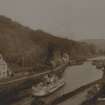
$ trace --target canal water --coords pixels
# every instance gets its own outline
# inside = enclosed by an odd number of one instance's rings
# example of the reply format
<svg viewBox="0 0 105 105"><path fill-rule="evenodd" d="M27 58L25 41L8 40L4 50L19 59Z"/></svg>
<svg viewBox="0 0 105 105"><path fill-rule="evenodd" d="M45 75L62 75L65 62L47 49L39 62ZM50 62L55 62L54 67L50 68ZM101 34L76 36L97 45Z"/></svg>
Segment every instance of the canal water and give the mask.
<svg viewBox="0 0 105 105"><path fill-rule="evenodd" d="M66 83L64 90L66 92L68 92L73 91L73 90L78 88L83 85L87 84L96 80L97 80L102 77L102 71L95 68L97 67L93 66L92 66L90 62L87 62L83 64L84 65L69 67L67 68L64 75L64 79Z"/></svg>
<svg viewBox="0 0 105 105"><path fill-rule="evenodd" d="M91 64L91 60L93 59L90 59L90 60L86 62L82 65L69 67L67 68L64 74L64 77L66 84L63 90L64 93L67 93L76 89L83 85L84 85L99 79L102 77L102 71L97 69L96 68L96 67ZM86 94L86 92L87 91L83 92L71 98L64 102L59 104L60 105L80 105L82 101L84 101L86 97L85 98ZM99 58L93 58L95 59L99 59L104 57L97 57Z"/></svg>

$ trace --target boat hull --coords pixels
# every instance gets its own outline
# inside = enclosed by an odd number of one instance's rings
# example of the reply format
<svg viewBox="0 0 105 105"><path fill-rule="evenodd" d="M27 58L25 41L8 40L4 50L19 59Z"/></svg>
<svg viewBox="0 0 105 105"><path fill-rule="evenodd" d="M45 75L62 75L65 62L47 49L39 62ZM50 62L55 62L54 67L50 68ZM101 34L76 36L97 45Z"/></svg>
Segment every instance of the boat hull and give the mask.
<svg viewBox="0 0 105 105"><path fill-rule="evenodd" d="M56 85L53 87L45 91L41 91L41 90L38 92L34 92L34 88L32 94L32 95L36 97L42 97L47 96L51 94L59 89L65 85L65 82L64 81L62 82L58 85Z"/></svg>

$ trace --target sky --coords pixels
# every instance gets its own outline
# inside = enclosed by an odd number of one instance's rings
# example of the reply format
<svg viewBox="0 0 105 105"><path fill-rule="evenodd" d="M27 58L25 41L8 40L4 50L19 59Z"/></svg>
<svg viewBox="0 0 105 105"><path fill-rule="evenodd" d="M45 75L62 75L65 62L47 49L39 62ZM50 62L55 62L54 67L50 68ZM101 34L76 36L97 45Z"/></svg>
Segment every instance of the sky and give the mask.
<svg viewBox="0 0 105 105"><path fill-rule="evenodd" d="M85 39L97 39L95 38L105 39L105 0L0 0L0 15L4 15L11 18L16 21L23 24L23 25L28 26L34 29L41 29L45 31L53 34L59 36L74 39L78 40Z"/></svg>

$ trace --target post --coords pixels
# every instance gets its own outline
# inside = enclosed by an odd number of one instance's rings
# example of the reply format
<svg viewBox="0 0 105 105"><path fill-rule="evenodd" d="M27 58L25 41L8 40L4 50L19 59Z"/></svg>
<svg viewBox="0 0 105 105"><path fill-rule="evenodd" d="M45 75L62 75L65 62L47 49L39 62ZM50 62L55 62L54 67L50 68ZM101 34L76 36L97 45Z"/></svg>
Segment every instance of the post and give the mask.
<svg viewBox="0 0 105 105"><path fill-rule="evenodd" d="M103 86L105 83L105 65L103 65L103 72L102 81L103 85L102 83Z"/></svg>

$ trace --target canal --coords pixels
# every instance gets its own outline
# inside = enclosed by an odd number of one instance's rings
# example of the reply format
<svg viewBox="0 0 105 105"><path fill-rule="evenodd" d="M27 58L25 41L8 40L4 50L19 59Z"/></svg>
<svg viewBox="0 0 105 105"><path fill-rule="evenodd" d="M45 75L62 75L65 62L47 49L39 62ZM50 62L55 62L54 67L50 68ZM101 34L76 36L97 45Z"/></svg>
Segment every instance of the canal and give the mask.
<svg viewBox="0 0 105 105"><path fill-rule="evenodd" d="M96 68L96 67L91 64L91 60L93 59L90 59L90 60L86 62L82 65L69 67L67 68L64 74L64 77L66 84L63 90L64 93L67 93L76 89L83 85L84 85L99 79L102 77L102 71L97 69ZM80 93L64 102L59 104L60 105L80 105L82 102L83 101L86 99L86 93L87 91ZM104 57L96 57L98 58L93 58L96 59L100 59Z"/></svg>

